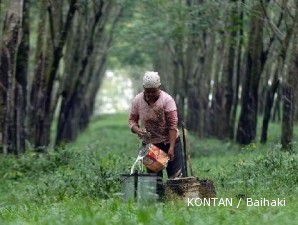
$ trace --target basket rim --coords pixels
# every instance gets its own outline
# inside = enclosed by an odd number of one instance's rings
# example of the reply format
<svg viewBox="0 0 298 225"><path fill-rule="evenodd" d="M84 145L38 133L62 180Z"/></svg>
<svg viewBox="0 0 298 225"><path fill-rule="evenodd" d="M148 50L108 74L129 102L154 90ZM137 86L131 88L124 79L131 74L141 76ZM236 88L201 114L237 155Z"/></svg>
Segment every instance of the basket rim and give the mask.
<svg viewBox="0 0 298 225"><path fill-rule="evenodd" d="M148 176L153 177L157 177L157 174L155 173L134 173L132 174L126 173L122 174L120 174L120 176L125 177L130 177L139 176L143 176L147 177Z"/></svg>

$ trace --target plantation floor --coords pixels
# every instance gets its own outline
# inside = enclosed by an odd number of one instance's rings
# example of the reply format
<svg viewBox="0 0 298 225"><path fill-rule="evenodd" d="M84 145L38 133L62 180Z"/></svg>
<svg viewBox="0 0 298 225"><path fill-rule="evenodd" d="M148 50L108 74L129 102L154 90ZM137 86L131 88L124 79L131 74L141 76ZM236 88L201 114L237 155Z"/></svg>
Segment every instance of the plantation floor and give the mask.
<svg viewBox="0 0 298 225"><path fill-rule="evenodd" d="M180 201L170 201L153 204L123 203L119 197L120 186L119 174L128 171L135 158L138 147L138 140L129 130L126 123L127 115L103 116L94 120L87 130L74 143L63 146L46 154L36 153L30 150L24 155L17 159L12 156L0 156L0 224L127 224L256 224L297 224L298 219L297 186L297 144L295 143L296 155L280 151L278 143L280 127L276 124L272 124L269 129L269 139L268 144L262 145L255 143L245 147L241 147L233 143L209 139L200 140L189 134L188 140L192 155L192 166L196 176L213 180L215 184L218 198L233 198L233 206L187 206L187 203ZM268 207L247 206L244 200L237 209L238 197L257 199L265 198L270 199L286 199L286 207Z"/></svg>

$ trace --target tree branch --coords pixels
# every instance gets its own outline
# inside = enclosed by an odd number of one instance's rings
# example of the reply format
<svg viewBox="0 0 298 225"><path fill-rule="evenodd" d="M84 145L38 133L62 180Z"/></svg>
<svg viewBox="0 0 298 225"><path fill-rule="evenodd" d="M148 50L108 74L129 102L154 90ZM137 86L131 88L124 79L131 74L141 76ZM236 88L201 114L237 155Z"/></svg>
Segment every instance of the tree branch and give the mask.
<svg viewBox="0 0 298 225"><path fill-rule="evenodd" d="M54 50L56 46L55 39L54 23L53 19L52 4L50 0L48 0L48 4L47 8L49 16L50 31L51 39L53 47Z"/></svg>
<svg viewBox="0 0 298 225"><path fill-rule="evenodd" d="M48 79L48 84L46 92L46 99L45 103L46 109L46 113L50 113L49 112L51 108L51 104L52 91L54 82L58 68L60 60L62 56L62 53L63 49L67 36L69 30L71 26L74 16L77 7L76 6L77 0L71 0L66 20L62 31L60 37L60 38L56 48L55 46L53 57L54 55L54 58L49 75Z"/></svg>
<svg viewBox="0 0 298 225"><path fill-rule="evenodd" d="M265 57L267 57L271 48L271 47L277 36L274 32L273 35L270 37L268 45L266 50L264 50L263 55ZM282 6L282 10L281 12L276 26L279 28L281 25L284 15L284 9L285 5L287 2L287 0L285 0L284 3L283 8ZM263 8L263 12L267 14L264 6ZM279 40L280 42L282 41L280 40Z"/></svg>
<svg viewBox="0 0 298 225"><path fill-rule="evenodd" d="M274 34L274 39L276 38L282 43L283 38L284 40L285 34L281 31L280 30L272 21L269 17L266 9L264 5L264 4L263 0L260 0L260 4L263 12L263 14L266 19L266 21L269 25L271 29Z"/></svg>

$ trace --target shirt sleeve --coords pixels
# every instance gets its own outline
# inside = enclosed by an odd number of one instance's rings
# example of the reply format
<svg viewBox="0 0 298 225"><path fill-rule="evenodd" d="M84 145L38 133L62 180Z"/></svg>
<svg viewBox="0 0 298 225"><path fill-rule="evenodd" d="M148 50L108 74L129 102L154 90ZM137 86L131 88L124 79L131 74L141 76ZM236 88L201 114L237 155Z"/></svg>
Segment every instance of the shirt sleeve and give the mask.
<svg viewBox="0 0 298 225"><path fill-rule="evenodd" d="M173 110L175 111L165 112L165 114L168 126L169 129L172 130L177 130L178 128L177 129L178 125L178 121L177 110Z"/></svg>
<svg viewBox="0 0 298 225"><path fill-rule="evenodd" d="M176 104L174 100L171 96L167 96L164 107L165 113L166 118L168 127L170 130L174 130L177 129L178 125L178 121L177 108Z"/></svg>
<svg viewBox="0 0 298 225"><path fill-rule="evenodd" d="M138 125L139 117L138 105L137 100L135 97L132 102L130 111L129 120L129 124L130 130L134 125Z"/></svg>
<svg viewBox="0 0 298 225"><path fill-rule="evenodd" d="M177 112L177 107L175 102L173 98L171 96L167 96L166 100L165 98L164 108L165 112L169 112L174 111L176 110Z"/></svg>

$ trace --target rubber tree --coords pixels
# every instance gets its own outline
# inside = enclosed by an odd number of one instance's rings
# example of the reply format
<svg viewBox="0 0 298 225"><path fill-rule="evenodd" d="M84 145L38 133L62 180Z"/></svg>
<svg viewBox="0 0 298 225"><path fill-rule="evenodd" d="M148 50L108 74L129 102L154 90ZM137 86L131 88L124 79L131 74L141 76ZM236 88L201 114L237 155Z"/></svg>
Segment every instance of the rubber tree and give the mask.
<svg viewBox="0 0 298 225"><path fill-rule="evenodd" d="M293 20L294 22L291 34L288 35L288 39L292 39L292 47L293 45L292 54L288 57L290 58L289 63L289 68L288 72L283 80L282 85L282 103L283 107L282 120L282 125L281 142L283 150L292 150L293 131L294 125L294 120L295 108L295 102L297 101L297 97L294 90L298 88L298 79L297 75L298 67L298 44L297 40L298 36L298 2L296 2L295 16Z"/></svg>
<svg viewBox="0 0 298 225"><path fill-rule="evenodd" d="M64 7L63 2L56 0L55 1L51 1L46 4L42 2L42 8L41 13L47 13L48 19L44 24L40 24L39 40L43 41L41 50L39 54L40 61L37 61L36 72L31 88L30 115L29 122L30 126L31 140L36 148L45 148L50 142L50 132L54 114L57 103L57 95L54 91L54 85L57 77L60 61L63 55L63 51L70 29L72 26L74 16L77 9L77 0L70 0L68 6L65 18L63 16L63 9ZM43 31L45 24L47 32Z"/></svg>
<svg viewBox="0 0 298 225"><path fill-rule="evenodd" d="M19 98L18 91L16 94L16 87L17 89L19 84L16 80L16 70L18 50L21 41L22 29L23 9L23 5L24 1L20 0L11 0L8 7L5 18L4 23L3 32L0 55L0 107L0 140L2 145L2 149L3 153L15 153L17 154L20 149L16 147L19 143L19 133L17 134L16 124L15 117L19 118L15 111L16 99L18 102Z"/></svg>
<svg viewBox="0 0 298 225"><path fill-rule="evenodd" d="M63 89L61 99L62 99L58 122L58 130L56 139L56 143L73 141L77 136L80 131L86 127L86 122L89 121L92 111L90 111L93 107L95 95L94 88L96 92L99 86L97 84L101 81L104 70L108 50L112 42L112 37L114 30L114 28L121 14L121 7L116 5L114 1L102 1L96 8L95 14L86 22L92 21L90 28L86 30L86 38L84 43L81 47L83 52L82 57L78 59L79 64L78 69L68 74L66 83L70 83L72 87ZM97 79L92 76L98 76L97 83L93 84L94 80ZM111 25L110 32L106 29L108 25ZM100 49L100 52L95 50ZM93 74L97 72L99 74Z"/></svg>
<svg viewBox="0 0 298 225"><path fill-rule="evenodd" d="M262 15L262 7L260 2L255 2L252 11L254 12L251 16L250 26L250 30L248 40L246 63L246 68L243 85L242 86L242 93L241 110L236 137L236 141L241 144L248 144L255 139L256 135L257 122L258 104L258 95L259 83L262 71L263 58L263 36L264 22L263 18L258 15Z"/></svg>

